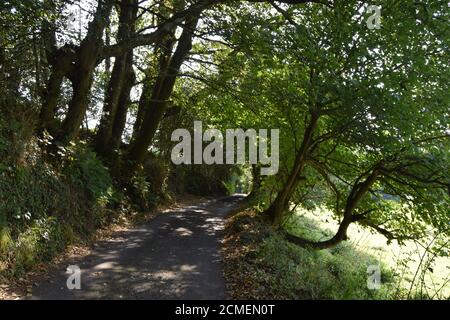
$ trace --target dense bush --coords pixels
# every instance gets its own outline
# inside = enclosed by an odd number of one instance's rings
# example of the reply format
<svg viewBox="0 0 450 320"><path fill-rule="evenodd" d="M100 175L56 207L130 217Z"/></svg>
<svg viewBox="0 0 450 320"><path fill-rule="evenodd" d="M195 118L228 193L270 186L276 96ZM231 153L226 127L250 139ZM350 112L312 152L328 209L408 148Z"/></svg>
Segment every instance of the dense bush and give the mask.
<svg viewBox="0 0 450 320"><path fill-rule="evenodd" d="M74 144L67 148L57 150L61 160L58 166L52 165L53 161L46 161L47 155L42 153L37 141L31 140L27 145L27 150L21 164L15 164L11 158L2 158L0 164L0 274L13 275L29 269L39 262L47 261L68 244L87 235L109 220L111 212L107 207L119 198L114 191L111 178L107 170L97 158L93 152L83 144ZM0 139L7 148L12 147L5 142L5 134ZM10 128L1 132L9 132L15 128Z"/></svg>

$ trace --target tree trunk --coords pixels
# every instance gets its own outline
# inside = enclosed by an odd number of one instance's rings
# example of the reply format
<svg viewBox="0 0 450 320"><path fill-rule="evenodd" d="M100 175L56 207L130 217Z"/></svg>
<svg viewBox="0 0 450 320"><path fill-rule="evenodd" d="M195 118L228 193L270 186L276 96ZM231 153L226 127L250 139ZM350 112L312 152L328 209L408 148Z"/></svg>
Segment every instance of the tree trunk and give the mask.
<svg viewBox="0 0 450 320"><path fill-rule="evenodd" d="M313 136L319 117L318 113L312 113L310 119L308 126L306 128L301 146L296 156L293 168L284 186L268 209L265 212L269 217L274 226L278 226L281 224L285 211L288 209L289 201L297 186L307 159Z"/></svg>
<svg viewBox="0 0 450 320"><path fill-rule="evenodd" d="M96 148L99 153L109 157L115 148L112 148L113 129L119 106L121 96L132 66L132 58L133 52L131 50L116 58L108 86L102 114L96 139ZM120 3L119 28L118 33L118 41L125 40L134 34L135 27L134 27L137 11L136 0L122 0Z"/></svg>
<svg viewBox="0 0 450 320"><path fill-rule="evenodd" d="M97 55L99 48L98 44L92 43L87 43L80 49L80 53L75 66L76 72L72 80L73 95L69 106L67 114L63 122L61 130L57 140L64 143L68 143L76 137L79 131L80 126L84 118L88 106L90 90L92 85L94 68L95 68Z"/></svg>
<svg viewBox="0 0 450 320"><path fill-rule="evenodd" d="M65 73L62 69L55 68L52 72L49 78L46 91L44 97L43 105L40 112L39 119L39 130L47 130L52 134L56 131L55 118L55 114L57 106L58 101L60 96L62 83L65 75Z"/></svg>
<svg viewBox="0 0 450 320"><path fill-rule="evenodd" d="M144 117L145 111L151 103L151 94L154 83L153 83L148 75L146 75L144 79L144 83L143 85L142 92L139 99L138 108L135 121L133 125L133 130L132 137L131 141L134 141L138 135Z"/></svg>
<svg viewBox="0 0 450 320"><path fill-rule="evenodd" d="M93 20L89 23L88 32L86 36L81 43L77 53L72 79L73 94L66 117L63 122L62 127L57 139L61 142L66 143L70 141L76 137L87 110L90 91L93 79L94 71L103 48L102 36L115 0L100 0Z"/></svg>
<svg viewBox="0 0 450 320"><path fill-rule="evenodd" d="M256 164L252 164L252 187L251 191L246 198L246 202L251 202L255 199L257 195L262 182L262 177L260 173L261 168L260 167L260 166Z"/></svg>
<svg viewBox="0 0 450 320"><path fill-rule="evenodd" d="M153 92L157 92L158 94L163 78L161 75L166 74L172 54L173 47L175 43L175 28L172 28L165 38L155 46L155 55L158 56L157 60L158 66L156 67L159 73L159 75L154 82L151 78L152 65L148 68L144 82L142 93L140 97L136 118L133 129L132 141L135 141L138 135L146 112L152 104Z"/></svg>
<svg viewBox="0 0 450 320"><path fill-rule="evenodd" d="M128 53L116 58L108 86L101 118L96 138L96 150L101 154L106 155L112 151L111 149L112 129L124 81L125 81L125 68L127 57L129 53Z"/></svg>
<svg viewBox="0 0 450 320"><path fill-rule="evenodd" d="M295 244L305 247L309 247L315 249L322 249L334 247L342 241L347 239L347 231L350 224L362 218L353 214L354 210L360 202L362 198L369 190L371 186L375 183L379 176L382 165L382 162L378 163L363 182L359 182L364 176L359 177L354 184L350 193L347 199L343 218L340 224L337 232L331 239L317 242L309 240L286 233L285 236L287 240Z"/></svg>
<svg viewBox="0 0 450 320"><path fill-rule="evenodd" d="M56 50L56 40L49 26L45 26L43 33L47 33L46 39L46 58L51 68L51 72L43 97L43 102L39 117L38 131L48 130L53 135L57 129L55 118L55 114L57 110L57 106L61 91L61 88L64 77L69 76L73 70L72 62L75 55L72 45L66 45Z"/></svg>
<svg viewBox="0 0 450 320"><path fill-rule="evenodd" d="M133 86L136 78L132 65L132 57L131 54L128 58L127 67L126 66L127 73L124 85L123 85L120 97L119 98L118 106L112 129L112 134L111 145L114 150L118 150L120 146L121 140L122 135L125 128L126 122L127 113L130 103L130 93Z"/></svg>
<svg viewBox="0 0 450 320"><path fill-rule="evenodd" d="M141 127L134 141L133 140L127 155L127 159L129 162L129 167L127 164L127 173L134 172L143 162L147 153L147 150L153 138L159 123L162 118L167 107L167 101L172 93L177 75L181 66L192 46L193 31L197 23L199 14L189 19L185 22L184 29L179 40L176 50L171 59L166 72L162 72L159 76L153 89L151 103L150 107L145 114Z"/></svg>

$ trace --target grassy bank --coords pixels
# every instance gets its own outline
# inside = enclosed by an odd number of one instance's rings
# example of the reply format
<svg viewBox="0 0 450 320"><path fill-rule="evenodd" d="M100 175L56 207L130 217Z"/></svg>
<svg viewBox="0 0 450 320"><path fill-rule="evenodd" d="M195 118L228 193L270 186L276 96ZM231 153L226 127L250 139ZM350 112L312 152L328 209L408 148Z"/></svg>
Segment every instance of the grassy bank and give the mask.
<svg viewBox="0 0 450 320"><path fill-rule="evenodd" d="M430 270L422 275L421 271L426 264L422 261L421 268L412 252L412 244L404 246L389 244L380 236L354 226L349 232L350 241L343 242L334 248L317 251L297 246L286 241L283 237L268 226L263 217L252 209L248 209L230 218L227 227L227 236L224 248L225 264L225 275L228 280L230 294L236 299L403 299L424 298L443 299L448 298L449 259L444 257L435 260L433 266L433 276L429 277ZM317 240L329 237L336 227L330 218L323 215L317 215L315 212L300 210L285 223L285 228L295 234ZM381 287L377 289L369 289L367 283L369 275L367 270L371 265L381 269ZM419 250L418 255L423 254L423 250Z"/></svg>
<svg viewBox="0 0 450 320"><path fill-rule="evenodd" d="M70 244L85 241L99 228L113 222L131 210L126 197L114 187L108 171L94 153L82 144L59 150L62 161L60 165L56 166L36 152L29 150L21 165L0 165L0 277L4 280L19 277L39 264L50 260Z"/></svg>

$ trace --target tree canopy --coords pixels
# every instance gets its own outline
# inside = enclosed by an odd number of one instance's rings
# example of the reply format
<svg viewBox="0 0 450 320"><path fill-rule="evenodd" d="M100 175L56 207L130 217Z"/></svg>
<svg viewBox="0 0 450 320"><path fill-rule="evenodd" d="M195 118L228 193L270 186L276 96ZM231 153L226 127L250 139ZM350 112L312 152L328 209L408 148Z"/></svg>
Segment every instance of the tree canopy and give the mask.
<svg viewBox="0 0 450 320"><path fill-rule="evenodd" d="M182 169L170 163L171 135L176 128L192 128L193 120L201 120L208 128L280 129L280 170L275 176L260 176L253 164L249 203L258 205L274 228L281 229L292 208L298 205L308 208L325 207L332 211L340 226L333 237L317 242L282 231L287 240L298 245L320 249L332 247L347 239L349 224L359 224L382 234L390 241L425 238L431 234L450 236L450 90L448 5L442 1L407 1L260 0L234 1L202 0L97 0L8 0L0 2L0 133L0 170L23 165L26 152L35 141L56 168L66 162L61 150L85 143L105 165L116 187L132 191L138 184L160 188L165 184L153 176L166 170L179 175ZM242 166L191 166L187 175L190 184L200 177L229 177L232 171L243 177ZM370 5L381 7L380 25L374 29L367 22L374 17ZM140 176L155 157L161 157L165 164ZM222 187L218 178L212 184L202 181L210 191ZM14 221L9 212L5 220Z"/></svg>

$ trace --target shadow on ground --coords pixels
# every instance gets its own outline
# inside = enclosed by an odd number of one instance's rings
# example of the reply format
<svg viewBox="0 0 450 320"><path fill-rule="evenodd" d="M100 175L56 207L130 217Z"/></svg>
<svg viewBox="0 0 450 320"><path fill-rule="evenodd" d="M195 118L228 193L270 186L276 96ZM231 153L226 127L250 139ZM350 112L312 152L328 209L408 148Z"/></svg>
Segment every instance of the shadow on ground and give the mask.
<svg viewBox="0 0 450 320"><path fill-rule="evenodd" d="M97 243L90 255L71 262L81 268L81 290L69 290L65 284L69 275L64 269L44 280L33 289L31 299L226 299L225 284L222 274L219 249L223 227L223 218L244 196L236 195L168 212L149 221L140 227L114 234L110 240Z"/></svg>

